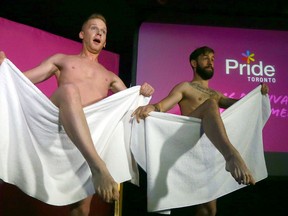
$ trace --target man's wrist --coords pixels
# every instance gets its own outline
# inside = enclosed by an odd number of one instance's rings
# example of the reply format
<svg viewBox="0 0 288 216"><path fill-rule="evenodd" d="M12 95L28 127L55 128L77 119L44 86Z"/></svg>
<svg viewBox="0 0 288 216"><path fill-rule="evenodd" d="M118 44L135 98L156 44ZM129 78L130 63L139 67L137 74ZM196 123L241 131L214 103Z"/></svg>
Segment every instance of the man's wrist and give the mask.
<svg viewBox="0 0 288 216"><path fill-rule="evenodd" d="M158 104L152 104L153 108L154 106L154 111L157 112L161 112L160 108L156 105Z"/></svg>

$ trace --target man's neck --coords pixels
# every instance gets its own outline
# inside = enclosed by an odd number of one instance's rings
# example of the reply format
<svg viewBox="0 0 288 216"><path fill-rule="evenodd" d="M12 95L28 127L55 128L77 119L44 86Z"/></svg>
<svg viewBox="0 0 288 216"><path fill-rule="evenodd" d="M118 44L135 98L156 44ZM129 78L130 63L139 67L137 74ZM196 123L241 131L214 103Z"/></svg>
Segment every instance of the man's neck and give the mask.
<svg viewBox="0 0 288 216"><path fill-rule="evenodd" d="M209 80L205 80L198 78L192 78L194 79L190 82L195 83L196 83L204 87L208 88Z"/></svg>
<svg viewBox="0 0 288 216"><path fill-rule="evenodd" d="M98 59L99 53L92 53L84 50L78 55L80 56L88 59L95 62L98 62Z"/></svg>

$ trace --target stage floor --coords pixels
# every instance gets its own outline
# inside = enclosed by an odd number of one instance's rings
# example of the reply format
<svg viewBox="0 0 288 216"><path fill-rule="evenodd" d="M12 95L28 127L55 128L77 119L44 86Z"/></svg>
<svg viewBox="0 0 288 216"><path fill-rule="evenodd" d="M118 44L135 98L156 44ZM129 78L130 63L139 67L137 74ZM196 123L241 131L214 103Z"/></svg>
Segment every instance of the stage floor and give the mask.
<svg viewBox="0 0 288 216"><path fill-rule="evenodd" d="M222 197L218 199L217 204L218 211L217 216L252 216L269 215L284 216L288 215L288 176L284 177L269 176L268 178L259 182L254 186L249 186ZM50 206L26 195L14 186L5 184L5 187L0 187L0 216L68 216L68 207L62 207ZM129 183L124 183L123 188L123 195L122 216L144 216L161 215L154 213L147 213L146 208L147 204L146 197L146 174L141 170L141 183L140 181L141 187L138 187ZM102 201L94 197L92 204L91 212L89 216L114 216L112 205L106 204ZM194 207L187 207L173 210L171 216L194 216Z"/></svg>
<svg viewBox="0 0 288 216"><path fill-rule="evenodd" d="M217 216L254 216L267 215L288 216L288 177L270 176L268 178L259 182L254 186L249 186L222 197L217 200ZM123 216L135 215L140 216L160 215L161 214L146 213L146 192L143 187L139 188L129 183L124 183L123 212L122 210ZM177 209L173 210L171 216L193 216L194 207L186 207L188 208ZM141 185L145 187L145 174L141 173Z"/></svg>

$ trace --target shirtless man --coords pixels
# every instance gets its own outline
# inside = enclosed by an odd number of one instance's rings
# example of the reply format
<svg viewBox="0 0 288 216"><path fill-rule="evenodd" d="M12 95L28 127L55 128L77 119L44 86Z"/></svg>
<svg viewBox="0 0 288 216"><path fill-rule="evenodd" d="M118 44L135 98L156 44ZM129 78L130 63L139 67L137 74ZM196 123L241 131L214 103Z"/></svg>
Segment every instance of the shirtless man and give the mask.
<svg viewBox="0 0 288 216"><path fill-rule="evenodd" d="M99 14L92 14L83 24L79 35L83 45L81 53L77 55L56 54L43 61L40 65L23 73L34 83L38 83L43 81L54 75L56 76L58 83L58 88L51 97L51 101L59 108L59 118L65 129L66 133L85 158L91 170L93 183L97 194L107 202L111 202L119 199L118 185L110 174L104 162L99 156L94 146L91 136L83 110L83 107L101 100L107 96L110 89L113 93L126 89L125 85L119 77L112 72L108 70L98 62L98 57L101 51L106 44L107 27L105 18ZM88 216L92 197L91 196L71 206L70 216ZM141 86L140 93L145 96L151 96L154 90L149 84L145 83ZM5 57L4 52L0 52L0 65Z"/></svg>
<svg viewBox="0 0 288 216"><path fill-rule="evenodd" d="M177 104L179 105L182 115L200 118L202 121L202 126L206 135L220 152L226 161L226 170L229 171L234 178L239 184L254 185L255 181L251 173L239 153L230 142L228 138L219 112L219 108L227 108L239 100L235 99L229 98L218 92L208 87L209 79L212 78L214 71L214 50L208 47L201 47L192 52L190 56L190 62L195 76L191 82L183 82L175 86L166 98L155 104L150 104L137 108L132 115L135 116L138 121L147 117L151 111L165 112L169 110ZM203 204L197 206L196 215L199 216L209 215L213 216L216 215L216 200ZM268 88L266 85L262 85L262 94L266 94L268 92Z"/></svg>

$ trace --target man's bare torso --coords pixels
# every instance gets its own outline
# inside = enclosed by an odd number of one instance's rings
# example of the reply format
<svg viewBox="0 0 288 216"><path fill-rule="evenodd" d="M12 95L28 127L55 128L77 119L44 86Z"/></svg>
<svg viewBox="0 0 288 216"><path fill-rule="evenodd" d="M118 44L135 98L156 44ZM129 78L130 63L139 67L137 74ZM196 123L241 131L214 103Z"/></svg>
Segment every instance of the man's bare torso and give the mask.
<svg viewBox="0 0 288 216"><path fill-rule="evenodd" d="M59 87L63 85L70 84L76 85L79 89L83 106L86 106L107 97L109 89L114 81L116 76L105 68L99 63L91 60L85 57L68 55L60 55L54 59L54 63L59 70L55 73L58 83Z"/></svg>
<svg viewBox="0 0 288 216"><path fill-rule="evenodd" d="M218 100L220 96L219 93L209 88L207 88L203 86L196 82L184 82L186 83L182 83L184 91L183 92L183 97L179 104L181 112L181 114L185 116L189 116L193 111L208 99L213 98L217 100Z"/></svg>

